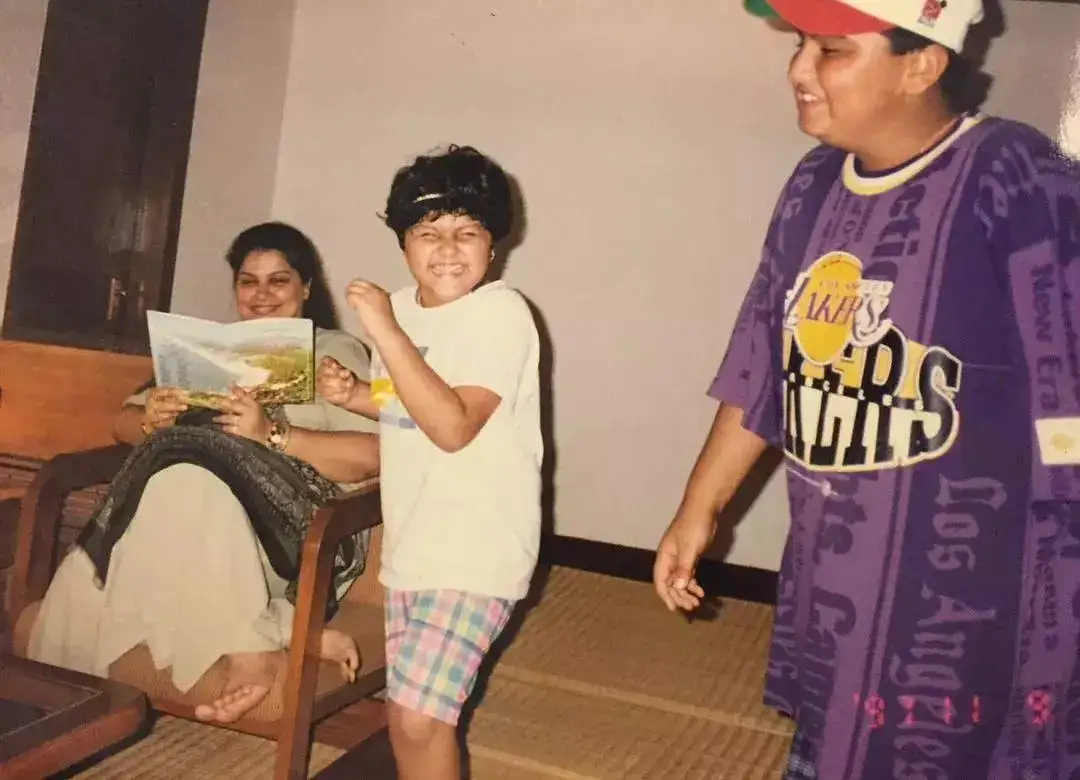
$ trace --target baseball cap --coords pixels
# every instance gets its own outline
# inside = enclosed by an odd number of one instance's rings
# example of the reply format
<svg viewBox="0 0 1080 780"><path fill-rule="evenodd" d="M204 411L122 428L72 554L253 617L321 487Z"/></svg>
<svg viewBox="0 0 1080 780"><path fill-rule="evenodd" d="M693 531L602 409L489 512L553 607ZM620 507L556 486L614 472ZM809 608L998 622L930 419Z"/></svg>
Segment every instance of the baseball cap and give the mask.
<svg viewBox="0 0 1080 780"><path fill-rule="evenodd" d="M968 30L983 18L983 0L766 0L772 11L797 29L809 35L843 36L886 31L898 27L919 35L957 53L961 52ZM747 10L754 12L748 3Z"/></svg>
<svg viewBox="0 0 1080 780"><path fill-rule="evenodd" d="M744 0L744 8L753 15L758 17L768 19L777 17L776 13L771 7L766 0Z"/></svg>

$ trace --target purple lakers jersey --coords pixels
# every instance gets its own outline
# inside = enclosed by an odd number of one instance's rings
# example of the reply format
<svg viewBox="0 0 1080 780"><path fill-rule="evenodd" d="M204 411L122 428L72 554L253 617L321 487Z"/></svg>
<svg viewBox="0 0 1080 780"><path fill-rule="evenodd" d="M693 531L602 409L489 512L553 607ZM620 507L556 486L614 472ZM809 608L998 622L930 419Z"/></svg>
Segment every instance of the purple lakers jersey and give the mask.
<svg viewBox="0 0 1080 780"><path fill-rule="evenodd" d="M744 425L784 451L792 525L782 564L767 683L766 702L794 718L803 745L822 780L1080 778L1080 289L1080 174L1044 136L1021 124L990 118L967 118L937 147L899 169L868 176L850 155L820 147L802 160L783 192L770 226L763 255L710 395L744 410Z"/></svg>

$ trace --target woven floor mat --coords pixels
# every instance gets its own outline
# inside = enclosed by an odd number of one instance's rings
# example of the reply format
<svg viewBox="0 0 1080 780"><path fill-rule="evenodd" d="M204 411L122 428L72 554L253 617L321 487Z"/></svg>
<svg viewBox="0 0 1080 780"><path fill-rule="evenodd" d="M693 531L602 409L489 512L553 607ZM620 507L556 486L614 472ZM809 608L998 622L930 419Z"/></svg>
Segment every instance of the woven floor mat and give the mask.
<svg viewBox="0 0 1080 780"><path fill-rule="evenodd" d="M470 758L470 780L586 780L587 776L574 772L546 766L522 757L500 751L477 748L483 755L472 754Z"/></svg>
<svg viewBox="0 0 1080 780"><path fill-rule="evenodd" d="M766 606L732 600L724 601L715 620L690 622L665 610L650 585L570 569L554 568L551 573L539 604L529 612L521 629L500 660L494 675L531 683L613 697L678 713L717 717L729 723L789 734L790 723L762 704L763 685L773 609Z"/></svg>
<svg viewBox="0 0 1080 780"><path fill-rule="evenodd" d="M140 741L73 776L79 780L262 780L273 776L276 743L262 738L162 715L156 721L150 734ZM344 751L317 743L313 746L310 767L311 775L328 765Z"/></svg>
<svg viewBox="0 0 1080 780"><path fill-rule="evenodd" d="M496 765L517 766L522 774L484 774L482 765L474 768L474 780L486 780L502 777L531 777L600 780L775 780L785 765L789 736L754 728L746 728L688 715L657 712L654 708L591 695L525 683L496 675L489 681L482 706L476 712L469 733L470 755Z"/></svg>

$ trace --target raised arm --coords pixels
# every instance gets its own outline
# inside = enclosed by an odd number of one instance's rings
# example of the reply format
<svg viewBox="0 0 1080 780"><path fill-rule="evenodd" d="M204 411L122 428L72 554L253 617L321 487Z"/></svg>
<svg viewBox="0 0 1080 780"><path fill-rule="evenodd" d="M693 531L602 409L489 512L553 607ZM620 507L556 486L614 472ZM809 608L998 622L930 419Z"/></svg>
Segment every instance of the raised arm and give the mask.
<svg viewBox="0 0 1080 780"><path fill-rule="evenodd" d="M523 298L511 290L491 290L472 294L484 296L473 300L460 326L467 335L461 347L453 373L442 377L432 369L396 319L385 291L370 283L356 280L349 287L349 300L372 338L398 399L409 416L432 443L445 452L455 452L467 446L478 434L502 402L516 403L513 397L526 370L536 371L538 338L531 312Z"/></svg>
<svg viewBox="0 0 1080 780"><path fill-rule="evenodd" d="M395 391L409 415L436 446L447 452L455 452L469 444L483 427L501 402L501 396L486 386L451 386L430 368L408 336L398 328L385 333L378 342L380 354L394 383Z"/></svg>
<svg viewBox="0 0 1080 780"><path fill-rule="evenodd" d="M291 430L284 451L309 463L331 481L342 483L360 482L377 474L379 469L379 446L376 423L344 410L324 405L326 431L294 426ZM357 339L346 333L337 331L322 331L317 342L317 351L321 359L329 360L365 384L370 372L370 360L366 347Z"/></svg>
<svg viewBox="0 0 1080 780"><path fill-rule="evenodd" d="M374 422L328 405L321 406L323 419L316 413L307 426L292 424L277 431L281 438L276 443L271 441L272 423L262 408L250 395L239 389L234 389L233 398L222 401L222 413L214 419L228 433L243 436L269 446L278 446L287 454L307 462L330 481L346 484L360 482L377 474L379 467L379 445ZM320 333L316 346L319 357L328 356L358 375L368 376L369 359L362 343L343 332L325 331Z"/></svg>

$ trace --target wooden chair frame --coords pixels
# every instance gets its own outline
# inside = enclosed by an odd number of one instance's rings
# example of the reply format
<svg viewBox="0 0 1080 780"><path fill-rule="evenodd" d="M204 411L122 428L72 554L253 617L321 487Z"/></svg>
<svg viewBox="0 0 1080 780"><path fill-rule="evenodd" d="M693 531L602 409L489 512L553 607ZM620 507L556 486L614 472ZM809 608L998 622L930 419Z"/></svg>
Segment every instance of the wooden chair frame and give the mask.
<svg viewBox="0 0 1080 780"><path fill-rule="evenodd" d="M317 511L303 545L301 570L285 682L284 715L277 721L262 723L214 724L278 741L274 780L307 779L313 726L346 706L372 695L386 686L384 666L360 675L354 683L343 686L322 697L316 697L321 635L337 545L343 538L381 524L379 485L374 481ZM73 492L111 481L132 449L125 444L55 456L42 467L23 499L16 536L15 558L7 606L14 626L23 610L43 598L55 572L60 554L58 540L66 497ZM193 707L151 696L153 708L178 717L193 719Z"/></svg>

